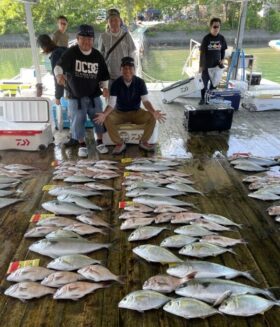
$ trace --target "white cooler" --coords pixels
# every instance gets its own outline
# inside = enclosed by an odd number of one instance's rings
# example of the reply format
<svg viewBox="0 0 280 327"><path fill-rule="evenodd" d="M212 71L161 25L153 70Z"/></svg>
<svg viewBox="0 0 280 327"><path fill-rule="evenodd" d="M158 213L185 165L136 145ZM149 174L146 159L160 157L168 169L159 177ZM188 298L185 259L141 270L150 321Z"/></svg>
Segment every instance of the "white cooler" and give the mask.
<svg viewBox="0 0 280 327"><path fill-rule="evenodd" d="M119 134L122 139L123 139L125 143L130 144L139 144L139 142L144 132L143 125L129 124L120 124L118 130ZM153 133L151 137L148 142L151 144L153 144L157 143L158 137L158 131L159 127L157 122L156 124ZM109 132L107 132L103 134L103 143L107 145L114 145L108 133Z"/></svg>
<svg viewBox="0 0 280 327"><path fill-rule="evenodd" d="M184 97L189 96L195 94L199 91L204 88L203 82L200 75L181 81L179 81L170 85L170 86L166 87L161 90L162 101L165 103L169 103L179 97Z"/></svg>
<svg viewBox="0 0 280 327"><path fill-rule="evenodd" d="M47 148L49 144L53 143L54 138L53 137L52 128L50 122L50 114L51 102L46 98L4 98L0 98L0 150L15 149L19 150L34 151L42 150Z"/></svg>

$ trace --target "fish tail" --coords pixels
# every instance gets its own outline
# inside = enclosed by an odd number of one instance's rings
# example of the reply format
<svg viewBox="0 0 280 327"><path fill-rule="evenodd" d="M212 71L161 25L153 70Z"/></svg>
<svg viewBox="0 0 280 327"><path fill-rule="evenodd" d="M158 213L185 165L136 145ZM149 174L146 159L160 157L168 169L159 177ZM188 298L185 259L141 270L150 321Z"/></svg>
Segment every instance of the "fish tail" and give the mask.
<svg viewBox="0 0 280 327"><path fill-rule="evenodd" d="M246 271L248 272L242 272L241 275L254 282L258 284L259 282L253 277L252 276L250 273L251 272Z"/></svg>
<svg viewBox="0 0 280 327"><path fill-rule="evenodd" d="M127 279L127 276L123 275L122 276L118 276L116 280L117 281L121 284L125 284Z"/></svg>

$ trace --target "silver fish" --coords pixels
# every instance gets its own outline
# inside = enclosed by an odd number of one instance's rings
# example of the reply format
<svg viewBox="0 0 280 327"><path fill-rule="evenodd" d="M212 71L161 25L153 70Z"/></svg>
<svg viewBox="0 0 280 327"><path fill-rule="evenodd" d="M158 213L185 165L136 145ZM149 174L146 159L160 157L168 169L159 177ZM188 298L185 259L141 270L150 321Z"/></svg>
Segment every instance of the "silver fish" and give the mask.
<svg viewBox="0 0 280 327"><path fill-rule="evenodd" d="M145 172L155 172L160 171L169 170L169 168L168 166L153 164L131 164L133 165L126 166L126 170L134 171Z"/></svg>
<svg viewBox="0 0 280 327"><path fill-rule="evenodd" d="M245 164L249 164L249 165L253 164L258 165L264 167L269 167L277 165L277 161L271 159L258 157L250 157L246 158L241 158L229 161L233 165L237 165L241 164L241 165Z"/></svg>
<svg viewBox="0 0 280 327"><path fill-rule="evenodd" d="M166 187L171 189L186 193L191 193L203 195L203 193L197 190L191 186L187 184L177 183L173 183L171 184L167 184Z"/></svg>
<svg viewBox="0 0 280 327"><path fill-rule="evenodd" d="M37 226L27 231L24 235L25 238L32 238L43 237L50 233L60 228L57 226Z"/></svg>
<svg viewBox="0 0 280 327"><path fill-rule="evenodd" d="M7 280L10 281L14 282L35 281L42 280L53 272L53 270L48 269L44 267L34 267L26 266L28 267L23 267L16 270L15 271L8 275Z"/></svg>
<svg viewBox="0 0 280 327"><path fill-rule="evenodd" d="M190 278L193 278L193 275L189 276L190 275L183 277L185 278L179 278L167 275L157 275L151 277L143 283L143 290L151 290L163 293L168 293L172 292L176 289L181 285L188 281L189 281Z"/></svg>
<svg viewBox="0 0 280 327"><path fill-rule="evenodd" d="M149 239L158 235L164 230L168 228L164 227L160 227L146 226L141 226L143 227L139 227L135 230L129 235L128 240L129 242L134 241L144 240Z"/></svg>
<svg viewBox="0 0 280 327"><path fill-rule="evenodd" d="M60 195L57 197L58 201L63 202L69 203L73 203L82 208L84 208L90 210L102 210L102 208L96 205L91 201L83 197L75 196L66 194L64 195Z"/></svg>
<svg viewBox="0 0 280 327"><path fill-rule="evenodd" d="M10 177L2 176L0 174L0 184L11 184L20 183L21 181L19 179Z"/></svg>
<svg viewBox="0 0 280 327"><path fill-rule="evenodd" d="M137 228L141 226L146 226L151 224L154 220L153 216L152 218L131 218L127 219L121 224L120 229L122 230L133 229Z"/></svg>
<svg viewBox="0 0 280 327"><path fill-rule="evenodd" d="M64 177L64 182L79 183L83 183L94 182L94 179L90 178L86 176L82 176L72 175L73 176L69 176L65 178Z"/></svg>
<svg viewBox="0 0 280 327"><path fill-rule="evenodd" d="M185 177L175 176L171 176L166 179L170 182L168 183L177 183L184 184L188 184L190 185L195 183L189 179Z"/></svg>
<svg viewBox="0 0 280 327"><path fill-rule="evenodd" d="M210 243L204 242L197 242L186 245L179 252L179 254L190 256L194 257L203 258L210 256L215 256L228 252L235 254L236 254L233 250L215 245Z"/></svg>
<svg viewBox="0 0 280 327"><path fill-rule="evenodd" d="M83 197L88 197L97 195L101 195L102 193L95 191L90 190L92 189L87 190L83 188L65 187L56 187L52 189L48 192L48 193L53 196L64 195L71 195Z"/></svg>
<svg viewBox="0 0 280 327"><path fill-rule="evenodd" d="M115 189L107 185L95 182L91 182L93 183L87 183L84 185L92 189L97 190L112 191L116 190Z"/></svg>
<svg viewBox="0 0 280 327"><path fill-rule="evenodd" d="M178 200L170 197L160 196L141 196L133 199L133 203L134 202L150 206L155 207L165 204L166 205L185 206L195 206L191 203L190 203Z"/></svg>
<svg viewBox="0 0 280 327"><path fill-rule="evenodd" d="M104 248L109 248L111 244L100 243L96 243L92 242L82 239L67 239L63 238L61 239L54 239L56 240L48 239L43 239L34 243L29 246L29 250L48 256L52 258L56 258L61 256L73 254L84 254L92 252Z"/></svg>
<svg viewBox="0 0 280 327"><path fill-rule="evenodd" d="M183 192L160 187L154 187L152 188L142 189L136 188L126 193L127 198L128 197L147 196L155 196L168 197L182 195L185 193Z"/></svg>
<svg viewBox="0 0 280 327"><path fill-rule="evenodd" d="M137 202L133 203L133 205L129 205L124 207L125 212L126 211L137 212L152 212L154 209L150 207L143 204L137 203L135 203Z"/></svg>
<svg viewBox="0 0 280 327"><path fill-rule="evenodd" d="M12 170L36 170L37 168L27 165L21 164L11 164L4 166L5 169Z"/></svg>
<svg viewBox="0 0 280 327"><path fill-rule="evenodd" d="M108 287L108 283L94 283L79 281L76 282L67 284L58 289L55 293L53 297L55 300L62 299L67 299L76 300L81 298L90 293L91 293L100 288Z"/></svg>
<svg viewBox="0 0 280 327"><path fill-rule="evenodd" d="M215 214L202 214L202 216L203 218L212 222L214 222L221 225L232 226L230 225L235 226L241 228L242 225L235 223L231 220L223 216Z"/></svg>
<svg viewBox="0 0 280 327"><path fill-rule="evenodd" d="M6 183L0 183L0 189L2 190L8 188L16 187L20 182L19 180L18 182L10 183L4 184Z"/></svg>
<svg viewBox="0 0 280 327"><path fill-rule="evenodd" d="M191 175L187 173L179 171L171 170L166 170L168 171L164 171L161 173L165 176L170 177L174 176L173 177L175 176L176 177L181 177L185 178L186 177L190 177Z"/></svg>
<svg viewBox="0 0 280 327"><path fill-rule="evenodd" d="M280 306L280 302L276 302L265 299L255 295L245 294L247 295L238 295L232 296L224 301L218 309L220 312L231 315L247 317L252 316L258 314L262 314L273 306L276 305Z"/></svg>
<svg viewBox="0 0 280 327"><path fill-rule="evenodd" d="M101 218L96 215L97 214L92 213L88 213L84 215L80 215L76 217L76 219L86 224L96 226L100 226L108 228L111 228L110 224L105 221Z"/></svg>
<svg viewBox="0 0 280 327"><path fill-rule="evenodd" d="M157 207L154 210L155 213L161 213L170 212L175 213L187 211L187 209L175 206L169 205L161 205Z"/></svg>
<svg viewBox="0 0 280 327"><path fill-rule="evenodd" d="M164 264L165 263L174 263L183 262L183 260L182 260L176 256L171 252L164 248L159 246L148 244L144 245L143 245L133 248L133 252L142 258L149 262L159 262Z"/></svg>
<svg viewBox="0 0 280 327"><path fill-rule="evenodd" d="M101 265L89 265L78 270L78 273L85 277L87 279L92 280L96 282L99 282L113 280L122 283L124 283L124 277L122 276L118 276L114 274L107 268Z"/></svg>
<svg viewBox="0 0 280 327"><path fill-rule="evenodd" d="M240 163L234 166L234 168L239 170L246 171L258 172L262 171L266 171L268 169L256 164L248 162L242 162L244 163Z"/></svg>
<svg viewBox="0 0 280 327"><path fill-rule="evenodd" d="M125 188L127 189L125 190L130 191L136 189L151 188L158 187L162 184L156 184L155 186L155 183L148 181L138 181L140 182L133 183Z"/></svg>
<svg viewBox="0 0 280 327"><path fill-rule="evenodd" d="M42 207L46 210L54 213L60 215L79 215L87 213L89 210L86 209L78 206L78 205L71 203L62 202L55 200L53 201L47 201L49 202L42 203Z"/></svg>
<svg viewBox="0 0 280 327"><path fill-rule="evenodd" d="M203 236L200 241L202 242L206 242L223 247L233 246L239 244L246 244L246 242L244 240L240 239L236 239L222 236L218 235L210 235L206 236Z"/></svg>
<svg viewBox="0 0 280 327"><path fill-rule="evenodd" d="M1 190L0 188L0 197L4 197L8 196L13 195L17 192L14 190Z"/></svg>
<svg viewBox="0 0 280 327"><path fill-rule="evenodd" d="M52 288L47 287L35 282L21 282L11 286L7 289L5 290L4 294L22 300L22 301L34 298L39 298L45 295L50 294L52 294L56 291Z"/></svg>
<svg viewBox="0 0 280 327"><path fill-rule="evenodd" d="M208 221L204 219L197 219L199 220L191 221L190 224L193 225L200 226L212 231L231 231L231 228L218 224L214 222Z"/></svg>
<svg viewBox="0 0 280 327"><path fill-rule="evenodd" d="M68 238L77 238L81 239L82 237L78 234L72 231L62 229L58 229L52 232L51 232L44 237L47 239L51 239Z"/></svg>
<svg viewBox="0 0 280 327"><path fill-rule="evenodd" d="M119 219L123 219L138 218L146 218L150 217L150 215L146 213L140 212L131 212L127 211L129 212L123 212L119 217Z"/></svg>
<svg viewBox="0 0 280 327"><path fill-rule="evenodd" d="M186 245L189 244L193 243L199 239L185 235L180 234L178 235L173 235L168 237L163 240L160 244L161 247L176 248L181 248Z"/></svg>
<svg viewBox="0 0 280 327"><path fill-rule="evenodd" d="M194 237L210 235L217 234L205 228L199 226L193 225L185 225L187 226L182 226L174 230L175 233L190 236L194 236Z"/></svg>
<svg viewBox="0 0 280 327"><path fill-rule="evenodd" d="M49 275L42 280L41 283L42 285L50 287L57 287L55 288L61 287L66 284L72 283L80 280L84 280L85 278L81 275L77 273L65 271L57 271L59 272L54 272Z"/></svg>
<svg viewBox="0 0 280 327"><path fill-rule="evenodd" d="M248 196L254 198L265 201L275 201L280 199L280 196L275 194L275 193L270 192L266 191L264 191L261 189L255 192L249 193Z"/></svg>
<svg viewBox="0 0 280 327"><path fill-rule="evenodd" d="M242 276L256 283L256 281L248 272L244 272L240 271L218 264L207 261L189 260L181 264L176 265L167 269L167 273L173 276L181 278L188 274L196 272L196 278L216 278L223 277L226 279L230 279L234 278L238 276Z"/></svg>
<svg viewBox="0 0 280 327"><path fill-rule="evenodd" d="M107 232L101 229L87 224L81 223L75 223L71 225L69 225L63 228L65 232L66 231L71 231L80 235L90 235L96 233L100 233L106 236Z"/></svg>
<svg viewBox="0 0 280 327"><path fill-rule="evenodd" d="M220 304L224 299L230 295L245 294L260 294L265 296L271 299L273 296L268 290L252 287L252 286L228 280L218 279L204 278L202 279L196 279L190 280L185 283L184 287L179 288L174 292L181 296L194 298L216 305Z"/></svg>
<svg viewBox="0 0 280 327"><path fill-rule="evenodd" d="M157 309L164 305L164 304L170 300L170 298L160 293L154 291L146 290L139 290L130 293L127 295L119 302L118 307L120 308L124 308L134 310L136 310L140 312L147 311L145 310Z"/></svg>
<svg viewBox="0 0 280 327"><path fill-rule="evenodd" d="M16 198L7 198L3 197L1 198L0 199L0 208L4 208L5 207L13 204L17 202L23 201L22 199Z"/></svg>
<svg viewBox="0 0 280 327"><path fill-rule="evenodd" d="M38 226L51 227L65 227L65 226L73 224L76 221L74 220L69 218L56 216L52 216L52 217L45 218L38 221L37 224Z"/></svg>
<svg viewBox="0 0 280 327"><path fill-rule="evenodd" d="M176 214L176 215L171 221L172 224L183 224L188 223L194 220L200 219L202 216L202 214L201 213L189 212L183 212Z"/></svg>
<svg viewBox="0 0 280 327"><path fill-rule="evenodd" d="M91 258L87 256L79 254L74 254L76 255L68 255L57 258L50 262L47 266L47 268L58 270L73 271L88 265L98 263L100 265L101 261L94 259Z"/></svg>
<svg viewBox="0 0 280 327"><path fill-rule="evenodd" d="M163 310L173 314L187 319L198 318L205 318L211 316L215 314L219 314L219 311L218 311L209 305L201 301L195 299L187 298L176 298L178 299L173 299L169 302L163 307Z"/></svg>
<svg viewBox="0 0 280 327"><path fill-rule="evenodd" d="M155 223L158 224L169 222L175 217L175 213L171 213L165 212L167 213L162 213L156 216L155 217Z"/></svg>

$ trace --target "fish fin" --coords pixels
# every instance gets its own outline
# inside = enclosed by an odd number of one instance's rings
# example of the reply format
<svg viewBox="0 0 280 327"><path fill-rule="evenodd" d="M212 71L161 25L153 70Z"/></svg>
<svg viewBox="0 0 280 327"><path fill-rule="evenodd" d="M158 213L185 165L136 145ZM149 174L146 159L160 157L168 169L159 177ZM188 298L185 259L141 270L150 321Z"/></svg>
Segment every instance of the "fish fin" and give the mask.
<svg viewBox="0 0 280 327"><path fill-rule="evenodd" d="M245 271L247 272L243 272L242 271L241 276L243 276L252 281L256 283L256 284L260 284L259 283L254 277L252 277L249 271Z"/></svg>
<svg viewBox="0 0 280 327"><path fill-rule="evenodd" d="M237 253L232 249L227 249L227 252L229 252L235 255L237 255Z"/></svg>
<svg viewBox="0 0 280 327"><path fill-rule="evenodd" d="M225 291L221 296L217 298L213 305L214 307L219 305L227 298L232 294L232 291L228 290L229 291Z"/></svg>
<svg viewBox="0 0 280 327"><path fill-rule="evenodd" d="M182 278L181 277L182 284L192 279L194 279L197 273L198 272L192 272L188 274Z"/></svg>

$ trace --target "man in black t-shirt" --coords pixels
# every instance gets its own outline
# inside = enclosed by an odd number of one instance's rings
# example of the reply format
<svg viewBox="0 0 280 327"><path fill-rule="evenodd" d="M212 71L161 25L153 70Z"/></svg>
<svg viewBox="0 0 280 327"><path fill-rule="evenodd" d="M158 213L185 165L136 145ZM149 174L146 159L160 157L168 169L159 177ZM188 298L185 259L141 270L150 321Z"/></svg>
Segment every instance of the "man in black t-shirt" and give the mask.
<svg viewBox="0 0 280 327"><path fill-rule="evenodd" d="M210 22L210 33L205 36L201 44L200 51L200 71L202 74L202 78L204 85L204 89L201 90L201 99L199 103L201 105L205 103L205 94L208 88L208 84L210 80L210 89L214 89L208 73L208 68L212 68L218 66L223 67L223 62L225 55L225 51L227 48L227 44L225 38L219 33L221 25L221 20L218 18L212 18Z"/></svg>
<svg viewBox="0 0 280 327"><path fill-rule="evenodd" d="M93 26L84 24L79 26L77 37L77 45L71 47L65 52L57 63L54 71L58 84L65 85L68 92L69 104L69 111L71 119L71 130L72 138L64 146L80 145L78 155L85 158L88 154L87 147L85 141L85 125L87 113L92 121L98 112L99 114L103 110L100 96L102 93L105 98L109 96L108 88L109 74L104 58L99 51L93 48L94 36ZM96 148L101 154L106 153L109 151L102 142L102 137L104 130L103 126L98 125L93 122L97 138L97 144ZM102 83L103 93L100 88L100 84Z"/></svg>

